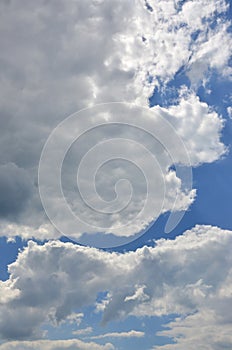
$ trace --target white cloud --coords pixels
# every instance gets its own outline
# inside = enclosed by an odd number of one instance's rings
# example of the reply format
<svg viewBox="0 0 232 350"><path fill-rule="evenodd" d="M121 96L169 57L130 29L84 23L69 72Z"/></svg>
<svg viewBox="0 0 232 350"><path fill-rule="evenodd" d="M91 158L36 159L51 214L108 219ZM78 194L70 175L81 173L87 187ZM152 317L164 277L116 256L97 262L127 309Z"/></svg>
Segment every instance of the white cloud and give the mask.
<svg viewBox="0 0 232 350"><path fill-rule="evenodd" d="M185 96L186 91L184 88L182 91L184 95L180 100L179 104L175 106L171 106L167 109L157 106L153 108L159 111L169 122L173 124L178 134L183 140L188 151L191 165L195 166L205 162L212 162L218 159L225 151L225 147L220 141L220 136L223 126L223 121L216 112L212 111L206 103L200 101L199 97L193 94L187 92Z"/></svg>
<svg viewBox="0 0 232 350"><path fill-rule="evenodd" d="M202 0L201 2L201 6L199 6L199 3L192 1L186 1L184 2L182 7L181 14L186 22L191 28L200 29L204 30L207 25L207 23L203 22L204 17L205 18L212 19L215 11L217 11L220 13L227 10L226 9L227 7L225 2L220 0L218 1Z"/></svg>
<svg viewBox="0 0 232 350"><path fill-rule="evenodd" d="M231 48L231 35L228 31L229 24L221 23L216 30L209 30L205 38L205 34L199 36L199 44L197 45L196 52L194 52L191 58L189 65L190 66L189 70L188 75L192 82L194 84L198 83L210 69L217 69L218 71L227 75L227 71L225 68L230 57L232 53Z"/></svg>
<svg viewBox="0 0 232 350"><path fill-rule="evenodd" d="M8 342L0 345L0 349L3 350L42 350L40 349L47 350L61 350L65 349L70 350L114 350L114 346L110 343L104 344L106 345L101 345L91 342L87 343L80 340L75 339L72 339L68 340L48 340L26 341L18 341Z"/></svg>
<svg viewBox="0 0 232 350"><path fill-rule="evenodd" d="M231 299L226 302L225 308L226 306L225 314L221 316L221 310L212 311L211 309L204 308L192 315L189 315L185 317L176 318L175 321L168 323L170 324L164 325L169 329L159 332L158 335L161 336L169 337L176 342L173 344L167 344L163 346L155 346L154 349L161 350L182 350L186 349L195 350L196 348L205 349L212 349L217 350L226 349L230 349L232 345L231 322L224 322L231 312L230 308ZM219 311L219 314L216 312Z"/></svg>
<svg viewBox="0 0 232 350"><path fill-rule="evenodd" d="M87 137L75 145L65 159L63 166L64 171L62 177L63 192L60 191L59 169L60 159L65 144L71 144L76 134L75 127L77 119L73 118L62 131L58 131L49 149L41 166L40 181L40 188L46 201L46 211L60 232L55 232L47 225L42 225L38 228L33 230L33 235L40 239L58 236L62 233L78 239L85 232L89 233L100 232L113 233L118 236L132 236L144 228L162 213L169 211L187 210L195 198L195 190L191 190L191 179L190 187L184 188L180 175L176 172L170 169L171 165L181 163L187 166L196 166L205 162L213 162L225 153L225 147L220 141L220 136L223 126L223 120L193 93L187 93L182 96L178 105L165 108L157 106L150 109L142 109L126 105L108 106L99 107L95 113L95 118L91 121L88 111L78 116L78 121L89 121L88 129L105 122L106 115L109 122L118 122L121 116L117 109L125 113L124 121L129 125L121 125L116 128L97 128ZM6 236L21 232L26 239L30 234L30 225L18 226L6 225L1 229ZM80 195L76 192L76 168L73 164L82 161L78 170ZM133 123L133 117L136 113L138 121ZM69 208L76 214L75 219ZM68 203L63 200L63 193ZM141 129L137 129L137 125L141 125ZM119 183L122 178L127 180ZM118 195L115 200L115 191ZM28 215L30 222L32 216ZM129 180L133 189L128 184Z"/></svg>
<svg viewBox="0 0 232 350"><path fill-rule="evenodd" d="M107 333L95 336L89 337L94 340L95 339L112 338L140 338L145 336L145 333L141 331L131 330L130 331L124 332L117 332Z"/></svg>
<svg viewBox="0 0 232 350"><path fill-rule="evenodd" d="M12 0L0 3L0 37L2 48L0 55L1 72L0 77L1 86L0 103L1 122L0 187L3 191L5 207L1 206L6 221L0 225L1 234L9 237L19 235L25 238L34 237L41 239L58 237L56 233L47 222L38 197L37 168L42 147L50 132L63 118L79 109L101 102L116 101L127 101L146 106L155 86L160 87L170 81L182 69L186 71L192 83L192 91L184 95L182 89L177 105L164 108L157 106L152 109L157 116L162 116L174 126L177 133L185 141L193 166L217 160L226 150L220 140L223 123L220 117L196 96L194 90L214 69L224 76L232 72L227 66L232 46L231 34L227 32L228 21L222 17L215 20L215 12L222 14L228 8L224 0L204 0L183 2L151 0L149 5L155 10L149 11L143 2L135 1L132 6L130 1L80 2L63 1L49 2L40 1L34 2ZM230 344L231 271L231 232L207 226L198 227L173 241L161 240L156 248L144 248L124 255L100 251L54 241L41 246L32 242L10 267L10 279L0 283L0 332L3 339L23 339L38 338L42 336L39 327L46 322L60 323L65 321L80 322L82 316L73 314L73 310L95 303L97 294L101 291L107 291L109 296L95 307L103 312L103 322L129 315L163 315L174 313L185 315L171 324L171 330L165 334L177 339L177 345L169 345L181 349L190 338L200 347L206 347L207 336L216 350ZM156 144L156 154L163 172L167 188L163 212L170 210L176 193L180 194L176 209L187 209L193 200L195 192L184 192L179 179L174 171L168 171L171 164ZM38 341L32 342L13 342L0 345L0 349L59 349L102 349L100 345L83 343L78 340L58 341ZM114 188L111 173L115 172L125 178L125 166L116 165L100 176L97 182L99 191L107 201L112 193L109 189ZM139 175L131 171L136 190L135 203L123 217L116 217L116 223L127 221L142 203L142 189ZM76 197L67 180L65 191L71 200ZM66 180L72 175L73 169L67 161ZM133 232L139 231L144 225L140 219L133 228ZM153 210L163 198L159 188ZM103 132L95 133L95 139L112 136ZM178 160L184 163L183 154L175 149ZM86 151L94 139L89 138L83 147ZM52 198L55 211L59 209L57 198ZM149 212L146 224L154 218L154 212ZM144 124L150 127L149 117L144 116ZM128 136L129 131L118 130L123 137ZM170 135L166 135L166 144L172 143ZM127 193L122 186L123 204ZM216 328L221 330L222 336L215 333ZM110 344L102 348L107 350L113 348ZM68 228L69 222L60 218ZM132 152L133 156L139 158L137 152ZM200 337L195 339L192 330ZM88 216L94 221L96 216ZM204 328L204 335L199 331Z"/></svg>
<svg viewBox="0 0 232 350"><path fill-rule="evenodd" d="M71 324L78 325L78 327L81 323L84 316L84 314L82 313L71 313L66 319L67 322Z"/></svg>
<svg viewBox="0 0 232 350"><path fill-rule="evenodd" d="M222 72L226 71L230 48L232 47L230 34L226 31L228 24L226 20L215 22L214 29L210 28L215 19L215 12L222 14L226 9L226 2L221 0L200 0L198 5L191 1L185 2L182 7L177 1L151 1L150 5L156 11L149 11L143 2L137 1L131 7L131 1L96 2L92 1L85 5L81 2L57 1L55 5L41 0L34 3L12 1L1 3L1 37L2 47L0 58L2 68L0 78L2 91L0 100L2 124L1 151L0 160L5 166L10 164L25 172L25 178L30 177L28 183L30 195L27 202L17 200L13 186L8 184L9 197L18 205L14 212L8 213L11 221L17 213L17 226L14 231L27 239L30 229L38 239L47 235L43 229L46 219L38 197L37 180L37 167L42 146L51 131L63 118L81 108L88 107L100 102L117 101L127 101L147 106L149 96L153 93L154 87L170 81L181 68L188 69L188 73L192 80L203 80L207 70L212 68ZM181 97L177 106L165 109L156 108L159 113L171 120L187 144L194 165L215 160L223 153L223 146L219 140L222 122L216 114L207 110L207 106L199 102L194 94L187 101ZM173 194L180 191L181 184L174 173L164 175L170 199L167 195L164 211L170 210ZM188 195L182 193L178 206L182 209L188 207L192 202L194 194ZM125 217L114 217L114 223L122 223L127 216L131 217L139 208L132 205L130 213L125 212ZM112 185L105 175L99 185L100 192L109 197L105 184ZM140 219L133 228L134 232L139 231L143 226ZM7 222L3 228L6 236L11 227L12 222ZM191 36L199 30L199 37L194 43ZM145 225L156 215L149 215ZM157 206L162 198L157 193ZM72 200L75 193L70 190L69 194ZM67 168L67 178L72 169ZM141 203L141 195L135 202ZM55 237L55 233L50 234L46 237ZM125 230L125 236L132 233ZM139 188L138 177L135 184ZM112 135L102 133L103 137ZM117 234L123 234L120 229ZM65 226L70 226L68 221Z"/></svg>
<svg viewBox="0 0 232 350"><path fill-rule="evenodd" d="M125 302L129 301L136 300L142 301L150 299L149 298L149 296L144 293L144 289L147 287L144 285L142 286L136 286L136 290L134 294L130 296L128 296L125 298Z"/></svg>
<svg viewBox="0 0 232 350"><path fill-rule="evenodd" d="M227 112L230 119L232 119L232 107L227 107Z"/></svg>
<svg viewBox="0 0 232 350"><path fill-rule="evenodd" d="M135 252L128 252L124 254L110 253L91 248L82 247L69 243L49 242L42 246L31 242L28 247L19 255L17 260L9 267L10 275L10 281L2 282L2 288L6 284L12 291L12 297L8 300L3 300L0 310L0 333L3 338L12 339L40 337L39 328L42 323L50 321L63 322L74 310L78 310L87 305L93 305L99 292L108 292L108 296L96 307L97 311L103 313L103 324L112 320L132 315L140 317L178 314L183 316L171 324L172 330L166 331L171 336L176 337L177 327L184 325L181 331L185 336L188 322L192 322L194 328L203 326L205 330L205 338L210 335L214 328L223 324L226 331L231 325L231 293L232 259L230 250L232 239L232 232L209 226L198 226L173 240L159 240L156 247L146 247L139 249ZM203 316L208 314L210 320L207 327ZM216 344L218 340L215 335L211 342ZM181 344L183 336L178 340ZM18 289L20 293L13 294ZM24 316L22 320L22 311Z"/></svg>
<svg viewBox="0 0 232 350"><path fill-rule="evenodd" d="M81 336L89 334L93 332L93 328L91 327L87 327L85 328L76 330L71 333L74 335Z"/></svg>
<svg viewBox="0 0 232 350"><path fill-rule="evenodd" d="M4 304L6 303L12 299L16 298L20 293L20 291L16 288L14 288L14 281L13 284L11 280L8 280L4 282L0 280L0 304Z"/></svg>
<svg viewBox="0 0 232 350"><path fill-rule="evenodd" d="M2 236L9 237L8 239L14 239L13 237L17 236L21 237L26 240L27 239L29 239L33 237L38 239L42 241L50 238L55 238L57 235L52 225L47 223L41 225L37 227L39 228L32 228L31 226L27 225L23 225L18 223L10 222L6 220L2 220L0 224L0 228L1 234Z"/></svg>

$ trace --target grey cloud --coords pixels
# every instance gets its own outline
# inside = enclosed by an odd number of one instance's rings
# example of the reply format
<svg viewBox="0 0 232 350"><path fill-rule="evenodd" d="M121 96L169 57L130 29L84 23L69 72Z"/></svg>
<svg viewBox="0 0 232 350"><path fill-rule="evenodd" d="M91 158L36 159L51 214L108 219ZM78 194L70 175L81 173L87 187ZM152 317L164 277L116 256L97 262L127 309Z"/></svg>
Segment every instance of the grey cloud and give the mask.
<svg viewBox="0 0 232 350"><path fill-rule="evenodd" d="M39 158L43 146L50 132L63 118L80 109L101 102L125 100L147 106L149 97L161 81L167 81L173 78L178 70L184 65L194 72L199 58L209 65L208 56L212 54L211 66L221 71L226 68L227 64L231 39L224 26L218 26L207 35L208 29L202 23L202 18L212 19L215 10L222 14L226 7L224 1L201 0L202 6L184 6L178 12L174 1L170 1L168 6L159 1L153 1L152 6L158 10L150 13L143 2L135 2L133 7L130 1L81 2L59 1L45 2L41 0L34 2L24 0L20 2L13 0L0 3L1 22L0 33L1 46L0 61L1 70L0 75L1 91L0 100L1 136L0 147L1 151L0 160L1 164L13 162L20 168L24 168L31 178L31 183L36 183ZM212 133L208 132L208 138L203 137L204 141L196 144L190 152L201 155L200 162L214 161L223 153L223 147L218 138L220 131L217 116L214 128L204 113L203 122L207 120L205 130L210 129ZM45 215L42 215L36 187L34 187L30 208L25 209L20 218L20 225L29 225L33 231L46 222ZM198 28L202 33L201 40L195 43L193 49L191 36ZM220 40L220 50L209 51L209 43ZM183 138L188 139L189 131L182 123ZM179 113L185 113L185 106L179 106ZM219 61L219 57L223 52L223 60ZM191 112L194 120L194 106ZM212 144L217 145L212 151ZM196 164L200 159L193 159ZM194 50L190 64L189 59ZM141 38L146 36L146 42ZM166 117L169 111L164 111ZM154 79L149 80L148 75Z"/></svg>
<svg viewBox="0 0 232 350"><path fill-rule="evenodd" d="M0 166L0 216L6 218L16 218L20 212L22 212L31 196L33 188L30 177L25 170L18 167L12 163L8 163Z"/></svg>

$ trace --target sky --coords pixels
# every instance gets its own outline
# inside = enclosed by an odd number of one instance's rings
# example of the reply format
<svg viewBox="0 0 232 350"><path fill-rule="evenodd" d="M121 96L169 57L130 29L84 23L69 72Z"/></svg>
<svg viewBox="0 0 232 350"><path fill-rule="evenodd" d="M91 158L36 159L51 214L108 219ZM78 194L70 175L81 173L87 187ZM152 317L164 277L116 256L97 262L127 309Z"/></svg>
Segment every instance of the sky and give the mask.
<svg viewBox="0 0 232 350"><path fill-rule="evenodd" d="M0 112L0 350L130 350L173 350L192 349L219 350L232 348L232 218L231 214L232 182L232 69L231 49L232 45L231 2L224 0L74 0L28 1L6 0L0 2L0 77L1 81Z"/></svg>

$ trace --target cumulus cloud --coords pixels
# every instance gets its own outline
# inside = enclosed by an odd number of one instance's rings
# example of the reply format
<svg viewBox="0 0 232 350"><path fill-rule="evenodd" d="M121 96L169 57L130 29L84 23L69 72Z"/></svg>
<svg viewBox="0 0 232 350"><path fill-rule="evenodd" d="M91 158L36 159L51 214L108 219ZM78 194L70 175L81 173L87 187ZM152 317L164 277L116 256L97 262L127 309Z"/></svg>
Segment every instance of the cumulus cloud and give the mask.
<svg viewBox="0 0 232 350"><path fill-rule="evenodd" d="M0 345L0 349L3 350L42 350L40 349L47 350L61 350L65 349L70 350L114 350L114 346L110 343L108 343L104 345L100 345L93 342L86 343L80 340L75 339L72 339L68 340L49 340L27 341L23 341L19 342L19 341L8 342Z"/></svg>
<svg viewBox="0 0 232 350"><path fill-rule="evenodd" d="M212 162L225 153L225 147L220 141L220 135L223 125L223 120L193 93L188 93L181 97L178 105L165 108L157 106L150 109L142 109L135 106L117 104L100 106L92 110L95 117L91 119L90 111L84 111L67 119L54 133L46 146L40 167L40 187L46 207L47 213L51 213L51 217L63 233L78 237L84 232L112 232L120 236L129 236L139 232L162 213L169 211L186 210L194 200L195 192L191 187L183 188L182 180L177 171L169 170L172 165L182 164L187 167L196 166L204 162ZM59 176L61 160L69 143L73 148L63 161L62 176L63 193L60 189L60 181ZM80 140L73 146L76 136L76 125L83 122L86 135L82 135ZM67 202L62 199L64 193L72 210L80 220L75 220L67 209ZM75 190L77 167L78 169L78 194ZM132 189L127 185L130 180ZM92 224L84 226L85 222ZM74 167L75 161L79 166ZM118 123L113 127L111 123ZM108 124L104 124L106 119Z"/></svg>
<svg viewBox="0 0 232 350"><path fill-rule="evenodd" d="M16 297L20 294L20 291L16 288L15 290L14 286L14 282L13 284L11 280L9 280L6 282L0 281L0 303L3 304Z"/></svg>
<svg viewBox="0 0 232 350"><path fill-rule="evenodd" d="M154 109L159 111L169 122L173 124L178 134L183 140L189 153L191 165L196 166L202 163L212 162L219 158L226 150L222 142L220 142L220 136L223 126L223 121L217 113L211 110L207 104L200 101L199 97L194 94L188 93L185 88L181 92L184 96L180 99L179 104L168 108L162 108L158 106L154 107ZM194 135L192 134L194 129Z"/></svg>
<svg viewBox="0 0 232 350"><path fill-rule="evenodd" d="M45 155L40 166L40 192L43 196L47 214L60 232L75 238L80 238L83 233L103 232L115 234L119 236L130 236L139 232L162 213L169 211L187 210L195 198L195 191L191 189L191 183L185 188L178 172L170 169L173 164L181 164L187 167L196 166L205 162L212 162L225 153L225 146L219 141L223 125L223 120L192 92L181 97L178 105L165 108L157 106L150 109L141 109L135 106L121 105L110 105L96 108L94 120L86 110L78 116L78 122L83 123L89 120L88 130L91 130L74 144L76 133L75 126L77 122L77 118L67 119L68 127L60 127L45 149ZM65 156L63 164L61 180L62 184L62 192L60 188L60 168L63 151L69 143L73 146ZM37 238L43 238L42 230L45 226L41 223L40 227L33 231ZM16 232L25 231L30 232L30 229L16 228ZM78 192L76 186L76 174L78 170ZM109 123L121 123L123 124L112 127ZM35 215L28 215L30 223ZM101 126L107 116L107 125ZM137 122L133 121L133 115L137 115ZM51 229L48 238L55 232ZM131 187L127 186L130 180ZM7 227L2 229L7 232Z"/></svg>
<svg viewBox="0 0 232 350"><path fill-rule="evenodd" d="M36 238L41 238L41 232L47 222L39 200L37 184L37 170L40 154L45 141L52 130L63 118L81 108L88 107L100 102L117 101L125 101L139 104L147 107L149 97L153 94L154 88L166 84L173 79L180 69L185 69L192 82L192 88L213 69L221 73L226 71L232 45L227 20L223 17L228 5L222 0L201 0L198 5L191 1L184 2L152 0L147 7L143 1L134 1L132 7L130 1L97 2L92 0L85 5L81 2L69 2L59 1L47 3L41 0L34 3L25 0L19 4L16 0L1 3L1 25L0 38L2 45L0 63L2 68L0 77L1 83L1 151L0 160L3 166L16 167L18 181L0 176L0 188L4 192L2 209L8 221L3 228L4 232L12 229L12 220L17 220L16 235L31 230ZM200 102L193 91L192 97L187 99L180 98L176 105L166 109L156 108L156 112L171 121L182 138L186 141L193 165L214 161L225 151L219 139L222 126L221 118L206 105ZM183 193L179 179L173 171L170 175L165 167L164 177L168 191L164 211L172 210L173 194L182 193L176 209L186 209L193 201L194 193ZM106 175L97 185L100 193L108 200L111 193L104 190L112 185ZM129 213L125 211L125 217L114 216L114 223L123 223L125 219L133 215L139 208L132 206ZM66 181L67 200L71 202L75 194ZM141 221L132 228L134 233L144 227ZM149 214L145 225L155 218L155 214ZM140 190L140 178L136 177L136 188ZM124 165L118 167L118 172L124 174ZM102 133L101 137L111 137L110 133ZM162 198L157 192L157 206ZM72 171L68 166L66 180ZM135 202L142 203L140 194ZM54 237L56 233L50 233L47 237ZM161 167L165 161L160 159ZM116 170L112 164L111 172ZM131 235L125 229L125 235ZM67 220L66 227L71 226ZM111 223L103 222L110 227ZM216 21L218 14L221 19ZM120 229L117 234L123 234Z"/></svg>
<svg viewBox="0 0 232 350"><path fill-rule="evenodd" d="M176 342L173 344L167 344L163 346L155 346L154 349L161 350L182 350L187 348L193 350L197 347L201 349L212 349L217 350L226 349L230 349L232 345L231 324L231 319L224 322L230 312L227 308L222 316L222 309L214 310L206 308L201 308L203 309L191 315L184 317L177 318L172 322L166 325L167 329L158 333L159 336L165 336L170 338ZM229 307L229 302L227 299L226 304L226 308ZM224 302L221 300L223 305ZM221 305L222 308L225 306Z"/></svg>
<svg viewBox="0 0 232 350"><path fill-rule="evenodd" d="M181 335L178 343L184 342L184 337L188 331L187 326L190 321L194 329L204 327L204 337L199 335L199 345L209 336L217 326L224 325L225 332L231 325L231 311L231 278L232 274L230 249L232 238L232 232L209 226L197 226L174 240L159 240L154 248L146 247L139 249L135 252L129 252L122 254L105 252L92 248L87 248L72 244L55 241L40 245L30 242L27 248L19 254L18 258L9 268L10 280L2 282L3 288L11 288L11 297L3 301L0 308L0 332L2 338L13 339L27 339L35 337L41 337L39 330L41 324L48 321L56 324L65 321L73 311L95 303L99 292L106 292L107 296L96 304L96 311L102 313L102 322L105 323L132 315L141 317L146 316L159 316L173 314L182 315L170 325L171 330L164 331L164 334L175 337L178 328ZM216 336L210 340L216 344L219 340ZM208 327L204 315L208 315ZM24 316L22 320L22 311Z"/></svg>
<svg viewBox="0 0 232 350"><path fill-rule="evenodd" d="M158 164L154 172L153 183L158 185L146 217L140 216L129 230L115 229L114 224L124 224L144 206L146 187L142 180L142 173L122 161L107 163L96 176L96 191L105 201L100 210L112 210L117 204L117 194L121 195L121 203L126 208L125 213L101 217L101 224L116 235L130 236L144 228L162 212L187 210L195 198L196 190L186 189L174 166L168 151L172 150L176 163L195 167L218 159L227 151L220 138L224 122L221 116L197 97L197 88L215 72L224 78L232 72L228 65L231 52L232 40L228 21L224 15L229 5L223 0L175 1L152 0L148 1L64 1L38 2L12 0L0 2L0 38L1 42L0 63L0 80L1 84L0 105L1 128L0 155L0 234L9 237L19 235L26 239L33 237L43 239L61 236L48 221L39 199L37 171L42 148L50 133L64 118L80 109L111 101L125 101L131 104L126 110L127 120L138 120L134 109L136 104L144 107L143 126L150 130L155 119L158 132L166 148L152 142L149 135L127 128L95 130L82 140L81 148L74 144L64 160L64 170L61 174L64 186L63 191L71 208L98 226L96 215L80 207L76 199L76 173L73 165L98 142L113 137L122 137L121 148L107 144L107 150L113 153L120 148L131 160L136 159L152 176L152 164L133 142L125 144L125 140L139 141L155 153ZM65 322L79 327L83 316L81 312L84 306L96 304L96 312L102 313L102 324L129 316L159 316L173 314L180 315L158 335L169 337L177 342L157 349L231 348L231 312L232 260L230 252L232 233L215 227L198 226L173 240L159 240L154 248L148 247L123 254L111 253L52 240L42 246L29 241L28 246L9 267L10 279L0 283L0 334L2 339L12 341L0 345L1 350L36 349L114 350L113 344L100 345L76 340L40 340L44 335L40 325L51 323L56 326ZM183 87L176 91L178 98L170 105L149 107L149 99L155 91L165 90L181 71L190 81L190 88ZM85 231L82 226L73 227L68 219L63 217L62 205L51 186L57 178L47 170L43 184L50 197L50 206L63 225L65 234L68 228L79 237ZM175 130L175 134L183 140L190 160L187 164L182 147L177 147L174 137L163 129L162 120L168 121ZM92 206L98 205L90 187L89 172L85 170L81 179L87 201L93 199ZM143 332L131 331L119 333L105 333L97 338L143 336ZM90 118L93 128L99 120L109 122L113 120L109 109ZM60 142L53 150L55 155L59 155L59 150L76 129L73 127L61 135ZM128 179L134 184L133 203L127 206L131 194ZM92 330L76 329L73 334L84 335ZM103 300L96 302L99 291L107 294ZM90 153L90 165L98 158ZM231 116L231 106L226 110ZM162 190L166 185L165 197Z"/></svg>

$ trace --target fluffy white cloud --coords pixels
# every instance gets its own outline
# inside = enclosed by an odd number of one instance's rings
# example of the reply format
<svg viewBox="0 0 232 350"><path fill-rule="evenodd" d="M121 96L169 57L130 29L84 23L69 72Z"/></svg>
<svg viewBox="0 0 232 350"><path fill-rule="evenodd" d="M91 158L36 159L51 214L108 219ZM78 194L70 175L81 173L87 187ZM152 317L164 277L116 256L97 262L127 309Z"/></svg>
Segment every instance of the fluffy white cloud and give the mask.
<svg viewBox="0 0 232 350"><path fill-rule="evenodd" d="M159 110L162 116L174 125L175 129L180 137L182 138L189 153L191 165L195 166L206 162L212 162L218 159L225 151L225 147L220 141L220 136L223 125L223 121L217 113L211 110L207 104L200 101L198 96L188 93L180 100L179 104L175 106L171 106L167 109L157 106L153 109ZM186 92L184 88L183 91L184 96Z"/></svg>
<svg viewBox="0 0 232 350"><path fill-rule="evenodd" d="M63 233L76 238L84 232L112 232L120 236L130 236L140 231L163 212L174 210L186 210L193 201L196 192L191 190L191 179L189 186L184 187L179 173L169 169L174 164L181 164L189 167L216 160L225 152L225 147L220 141L220 134L223 126L223 122L216 112L212 112L194 93L187 93L183 91L178 105L165 108L157 106L150 109L143 109L125 104L114 104L99 106L93 110L95 117L91 119L91 111L85 111L66 120L53 134L46 147L40 168L40 188L45 200L47 212ZM63 163L64 168L62 182L64 192L60 191L60 182L59 175L63 157L69 145L72 145L77 136L76 124L83 140L77 142ZM62 199L64 193L74 213L80 220L75 220L67 208L67 202ZM79 194L75 192L76 176L75 162L79 165L78 172L78 182ZM89 131L88 137L83 134L85 130ZM127 185L129 180L133 190ZM102 126L106 119L108 124ZM91 223L85 226L82 222ZM114 127L110 123L118 123ZM85 126L81 129L82 121Z"/></svg>
<svg viewBox="0 0 232 350"><path fill-rule="evenodd" d="M197 226L174 240L159 240L156 247L146 247L139 249L135 252L128 252L124 254L110 253L91 248L82 247L68 243L63 243L56 241L40 245L30 242L28 248L19 254L18 259L9 267L10 275L10 281L3 282L1 287L11 288L12 294L10 300L3 300L0 309L0 333L3 338L12 339L19 339L35 337L41 337L39 330L40 325L49 321L55 323L62 322L67 319L74 309L78 310L87 305L93 305L99 292L108 292L107 297L96 305L96 311L103 313L103 323L129 315L142 316L154 316L173 314L179 314L184 316L171 324L172 329L165 334L175 337L178 327L183 325L181 331L185 335L187 331L187 325L190 321L194 327L205 327L204 340L199 334L199 344L206 339L206 332L210 335L217 326L224 325L225 332L231 325L231 293L232 259L230 249L232 241L232 232L209 226ZM204 318L208 313L209 317L208 329ZM210 340L216 344L217 340L216 336ZM181 336L180 345L183 340Z"/></svg>
<svg viewBox="0 0 232 350"><path fill-rule="evenodd" d="M16 288L14 288L14 282L13 284L11 280L4 282L0 280L0 303L3 304L16 297L20 294L20 291Z"/></svg>
<svg viewBox="0 0 232 350"><path fill-rule="evenodd" d="M114 350L114 346L110 343L108 343L104 345L100 345L93 342L89 342L87 343L80 340L75 339L71 339L69 340L49 340L27 341L18 341L8 342L0 345L0 349L3 350L42 350L40 349L47 350L64 350L62 349L71 350Z"/></svg>
<svg viewBox="0 0 232 350"><path fill-rule="evenodd" d="M51 238L53 238L58 235L54 232L54 228L50 224L46 224L38 226L38 228L31 228L31 226L27 225L23 225L12 222L10 222L6 220L2 220L0 227L1 235L6 237L10 240L14 239L13 237L17 236L21 237L26 240L32 238L32 237L37 238L42 241Z"/></svg>
<svg viewBox="0 0 232 350"><path fill-rule="evenodd" d="M231 312L231 306L230 308L231 298L228 300L222 300L221 298L222 305L220 305L221 309L214 310L202 307L202 309L194 314L178 318L174 321L164 326L168 328L168 329L158 333L158 335L172 338L176 342L173 344L169 344L162 346L155 346L154 349L161 350L181 350L188 349L193 350L197 348L213 350L230 349L232 345L231 324L231 317L229 321L227 318Z"/></svg>
<svg viewBox="0 0 232 350"><path fill-rule="evenodd" d="M42 1L31 3L26 0L19 3L15 0L1 3L1 25L0 38L2 45L0 57L1 70L0 79L2 92L0 100L2 125L1 129L0 160L4 167L14 167L15 174L24 171L28 186L22 181L18 184L17 191L28 190L28 201L20 201L14 187L10 181L5 185L5 177L1 184L15 204L8 216L12 220L16 217L18 224L14 233L19 234L31 230L37 238L44 237L45 216L39 200L37 184L37 170L39 158L44 142L51 131L63 118L81 108L91 106L99 102L122 101L137 103L146 107L155 86L166 85L183 66L195 85L194 79L198 81L203 79L208 70L215 69L224 73L230 55L231 37L227 30L228 24L226 19L216 21L215 14L220 14L222 19L227 6L224 0L200 0L197 5L192 1L185 2L152 0L147 7L143 1L134 1L133 6L130 1L90 1L84 5L81 1L73 2L58 1L49 3ZM194 165L215 160L223 153L223 146L219 140L222 123L219 117L205 105L201 103L194 94L188 100L181 98L177 105L166 109L156 108L156 112L171 121L181 136L185 140ZM174 172L168 174L166 164L164 177L169 195L165 199L164 211L170 210L176 193L182 193L176 209L186 209L193 201L194 193L189 194L183 193L179 179ZM98 185L99 191L107 201L111 193L105 189L112 186L109 177L103 176ZM134 215L140 208L131 206L122 218L115 215L112 223L123 224L125 219ZM132 230L134 234L155 217L154 213L149 213L148 218L136 222ZM140 178L136 177L135 187L140 191L135 203L142 203L141 197ZM9 236L8 229L12 231L12 223L7 222L2 229ZM76 194L67 187L68 200L72 201ZM124 165L118 166L118 173L124 175ZM108 216L105 223L107 227L113 227ZM157 192L157 207L163 198ZM111 137L110 133L102 133L101 137ZM164 161L161 157L160 164L165 167ZM71 174L68 167L66 177ZM116 234L121 235L123 230L119 230ZM125 230L125 236L132 233ZM128 196L128 191L121 191ZM67 219L66 226L71 226ZM56 235L50 233L47 237ZM126 202L126 195L122 202ZM115 170L113 164L111 170Z"/></svg>
<svg viewBox="0 0 232 350"><path fill-rule="evenodd" d="M73 238L78 238L85 232L103 232L114 233L119 236L130 236L140 231L161 214L168 211L186 210L194 200L195 191L191 189L191 178L189 174L189 183L185 188L179 173L169 169L174 164L182 164L189 167L216 160L225 152L225 147L220 141L220 135L223 125L223 120L193 93L183 93L178 105L165 108L157 106L150 109L142 109L125 105L110 105L96 108L94 120L86 111L76 117L67 120L67 126L59 128L51 142L40 168L40 190L46 200L46 211L60 232ZM85 123L89 120L88 129L89 133L74 144L69 152L62 151L76 138L76 122ZM40 225L32 234L38 238L55 237L55 232L46 225ZM28 237L29 227L24 226L20 227L3 225L3 232L8 235L22 232L24 237ZM62 192L60 188L59 168L62 164L62 156L63 152L65 156L62 172ZM79 163L78 174L78 186L80 193L76 191L76 176L77 167ZM28 215L29 223L33 221L35 215ZM125 123L114 127L108 125L119 122ZM70 207L78 219L73 218ZM108 124L102 127L106 117ZM62 199L64 194L69 204ZM133 121L133 115L137 115L137 120ZM129 180L133 189L128 184Z"/></svg>

